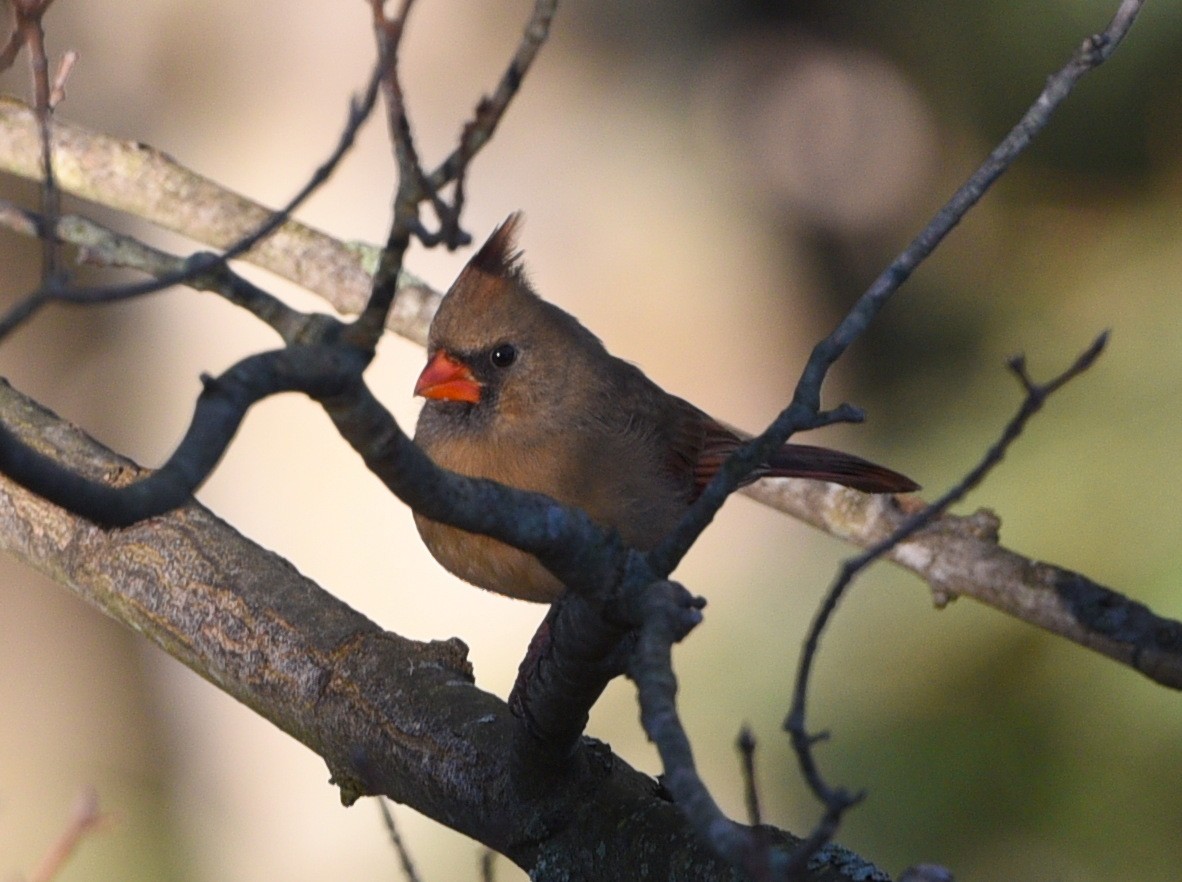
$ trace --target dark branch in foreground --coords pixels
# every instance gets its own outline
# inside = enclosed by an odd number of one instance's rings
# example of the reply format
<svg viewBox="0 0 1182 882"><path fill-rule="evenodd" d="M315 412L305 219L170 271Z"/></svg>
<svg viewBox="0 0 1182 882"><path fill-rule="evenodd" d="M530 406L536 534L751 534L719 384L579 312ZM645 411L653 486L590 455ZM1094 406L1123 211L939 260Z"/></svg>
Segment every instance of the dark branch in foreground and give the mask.
<svg viewBox="0 0 1182 882"><path fill-rule="evenodd" d="M806 782L825 808L822 819L807 842L818 847L832 838L845 812L864 797L864 793L854 794L827 784L820 773L812 747L820 738L807 732L805 722L806 700L812 669L824 630L853 579L877 559L932 523L935 519L982 482L989 472L1000 463L1009 447L1022 433L1028 421L1040 411L1049 396L1090 367L1103 351L1107 341L1107 332L1101 334L1066 370L1045 384L1034 384L1025 371L1024 360L1020 357L1011 361L1010 367L1022 382L1026 394L1018 411L980 461L963 479L933 502L912 516L881 541L843 564L837 578L827 593L809 629L799 662L791 709L783 726L790 736ZM800 869L811 854L803 853L791 864L794 870Z"/></svg>
<svg viewBox="0 0 1182 882"><path fill-rule="evenodd" d="M0 478L0 540L6 549L139 633L323 757L346 802L379 792L499 851L542 882L564 879L677 879L683 882L737 881L742 877L706 848L657 784L592 739L580 739L566 765L523 764L512 748L521 726L503 701L476 688L461 641L418 643L385 631L301 575L288 562L249 541L195 503L145 524L107 532ZM119 482L141 470L0 383L0 418L5 428L73 471L96 480ZM811 882L849 882L833 865L810 874ZM628 836L619 836L619 818L629 818ZM795 841L785 833L775 833L786 845ZM636 871L648 861L648 878Z"/></svg>

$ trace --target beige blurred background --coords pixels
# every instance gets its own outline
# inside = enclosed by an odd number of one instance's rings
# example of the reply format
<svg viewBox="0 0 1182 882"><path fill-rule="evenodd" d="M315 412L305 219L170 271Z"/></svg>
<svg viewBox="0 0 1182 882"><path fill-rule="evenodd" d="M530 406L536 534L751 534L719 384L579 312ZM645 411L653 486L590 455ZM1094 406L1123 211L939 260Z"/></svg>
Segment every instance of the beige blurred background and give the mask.
<svg viewBox="0 0 1182 882"><path fill-rule="evenodd" d="M1114 2L940 4L937 10L876 1L821 13L810 3L574 0L562 6L550 42L469 182L468 226L479 239L513 209L527 212L523 243L535 285L664 385L729 421L757 429L786 401L808 349L994 143L1085 33L1103 25ZM1102 328L1113 328L1112 347L1095 369L1056 398L970 505L998 510L1009 547L1089 574L1173 617L1182 617L1178 445L1182 434L1182 118L1182 7L1152 3L1124 49L1082 87L1042 142L957 231L832 377L829 403L847 399L867 408L869 423L813 436L895 466L938 493L976 460L1018 404L1004 357L1024 349L1037 377L1057 371ZM1182 859L1182 700L1128 671L965 600L937 614L917 580L882 568L862 580L842 608L820 661L810 719L835 734L820 760L839 783L871 790L839 839L894 872L919 859L949 864L961 879L1176 880ZM0 580L0 878L30 871L61 827L75 793L94 784L112 823L83 845L61 880L307 880L397 877L396 861L370 801L345 811L316 757L147 643L7 559ZM178 0L60 2L47 17L52 52L80 51L62 117L164 149L193 168L268 204L285 200L329 151L373 53L363 2ZM542 608L481 593L446 576L419 545L407 508L382 492L312 404L292 396L260 405L200 498L216 512L385 627L419 639L459 636L470 645L479 685L504 697ZM743 721L755 728L767 818L801 832L817 817L779 730L803 629L845 548L740 498L729 505L677 575L710 600L705 623L676 654L684 712L707 779L730 812L742 811L734 738ZM0 371L18 386L146 465L161 462L185 428L203 371L216 372L274 341L261 327L210 296L178 290L119 307L52 310L0 347ZM419 0L403 50L405 83L422 154L438 158L513 49L530 4ZM393 171L380 120L300 217L338 237L382 241ZM476 879L479 847L399 807L396 815L426 880ZM638 767L657 772L627 682L617 682L598 707L590 729ZM406 426L418 408L409 395L424 354L406 341L388 339L368 377ZM30 242L0 231L6 303L36 284L37 250ZM409 267L443 289L466 256L416 251ZM29 185L0 177L0 193L34 203ZM22 59L0 87L27 95ZM316 302L258 274L260 281L310 309ZM524 878L502 860L498 879Z"/></svg>

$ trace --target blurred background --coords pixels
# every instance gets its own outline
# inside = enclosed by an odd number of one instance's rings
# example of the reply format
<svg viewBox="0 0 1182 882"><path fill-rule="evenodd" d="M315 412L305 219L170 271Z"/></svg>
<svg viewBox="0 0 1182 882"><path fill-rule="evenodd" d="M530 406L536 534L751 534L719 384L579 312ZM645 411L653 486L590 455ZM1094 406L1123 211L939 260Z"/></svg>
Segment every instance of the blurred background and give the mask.
<svg viewBox="0 0 1182 882"><path fill-rule="evenodd" d="M466 222L478 240L513 209L528 215L522 242L535 285L666 387L731 422L757 430L787 401L808 349L996 143L1084 35L1104 27L1116 0L826 4L762 0L569 0L500 132L472 169ZM1182 617L1178 451L1182 437L1182 104L1182 5L1152 2L1111 64L1085 80L1036 146L919 272L831 378L828 401L863 405L869 421L811 436L902 469L935 494L957 479L995 438L1020 398L1003 361L1024 350L1036 378L1056 373L1104 327L1114 334L1101 363L1055 398L967 507L997 510L1007 547L1083 572L1175 618ZM870 791L838 839L893 873L918 860L947 864L960 879L1177 880L1182 854L1182 700L1132 672L965 599L937 613L923 583L881 566L855 586L826 640L811 701L811 725L834 733L819 758L835 782ZM60 880L208 880L398 878L396 862L371 801L344 811L319 759L138 637L14 562L0 559L0 878L29 872L61 828L76 792L94 784L111 823L82 846ZM51 52L80 51L61 117L150 145L268 205L285 200L330 150L373 53L363 2L178 0L57 4L46 18ZM482 593L447 576L419 545L407 508L384 493L310 402L292 396L260 405L200 499L233 524L388 629L421 639L458 636L470 645L479 685L504 697L542 608ZM677 574L710 601L705 623L675 654L685 717L707 780L729 812L742 813L735 735L748 722L759 740L759 780L769 821L803 833L818 817L779 729L804 629L846 548L744 499L734 499ZM210 296L178 290L117 307L51 310L0 347L0 371L20 388L147 466L160 463L184 431L203 371L216 372L275 341L253 321ZM514 48L531 4L421 0L404 43L404 81L423 156L441 157ZM300 215L338 238L383 240L394 172L379 117L339 173ZM477 879L478 846L400 807L395 811L425 880ZM598 706L589 731L650 773L659 767L639 728L632 686L617 681ZM424 357L415 345L389 338L368 377L407 427L418 407L409 394ZM37 245L0 231L0 289L9 304L37 282ZM467 256L418 250L409 268L445 289ZM2 195L36 205L32 185L0 176ZM2 90L28 96L24 60L0 79ZM261 282L308 309L319 303L257 272ZM191 247L156 231L126 226L158 244ZM524 878L501 860L498 879Z"/></svg>

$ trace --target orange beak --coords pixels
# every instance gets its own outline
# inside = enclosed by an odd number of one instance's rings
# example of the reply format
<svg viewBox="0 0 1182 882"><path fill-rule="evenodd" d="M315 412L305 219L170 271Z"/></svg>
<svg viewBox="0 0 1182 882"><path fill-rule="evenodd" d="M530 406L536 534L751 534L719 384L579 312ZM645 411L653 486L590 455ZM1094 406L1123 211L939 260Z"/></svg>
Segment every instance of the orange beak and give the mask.
<svg viewBox="0 0 1182 882"><path fill-rule="evenodd" d="M482 384L478 381L467 366L453 358L443 350L439 350L429 361L417 380L414 390L415 395L431 399L465 402L475 404L480 402Z"/></svg>

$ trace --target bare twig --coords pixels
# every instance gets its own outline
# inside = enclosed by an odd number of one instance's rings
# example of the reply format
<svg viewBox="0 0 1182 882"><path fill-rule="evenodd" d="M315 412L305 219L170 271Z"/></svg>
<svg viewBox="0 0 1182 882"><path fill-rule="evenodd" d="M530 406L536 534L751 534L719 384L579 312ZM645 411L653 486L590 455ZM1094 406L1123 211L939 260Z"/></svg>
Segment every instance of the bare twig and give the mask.
<svg viewBox="0 0 1182 882"><path fill-rule="evenodd" d="M744 794L749 826L758 826L763 822L755 770L755 755L757 744L753 731L748 725L744 725L740 731L736 744L740 754L742 778L744 786Z"/></svg>
<svg viewBox="0 0 1182 882"><path fill-rule="evenodd" d="M58 70L54 78L49 98L49 107L54 110L66 98L66 84L73 69L78 60L78 52L69 49L63 56L59 64Z"/></svg>
<svg viewBox="0 0 1182 882"><path fill-rule="evenodd" d="M464 125L459 146L426 180L426 185L436 192L449 182L454 181L453 204L450 212L440 217L442 238L449 242L460 241L465 235L458 225L465 197L465 178L470 163L480 150L492 137L500 120L515 96L541 47L546 42L558 0L537 0L530 20L526 26L516 52L493 94L481 100L472 119Z"/></svg>
<svg viewBox="0 0 1182 882"><path fill-rule="evenodd" d="M807 692L812 669L822 634L845 592L857 575L879 557L931 523L936 517L978 485L1002 459L1009 447L1021 434L1029 420L1040 411L1049 396L1090 367L1104 350L1108 333L1102 333L1068 368L1045 384L1035 384L1026 373L1024 358L1018 357L1010 361L1010 367L1025 388L1025 398L999 438L964 478L929 505L906 520L901 526L875 545L843 564L837 578L827 593L809 629L799 663L791 708L784 725L790 736L804 776L810 788L825 807L825 815L808 842L817 849L831 838L843 813L863 797L828 785L821 775L811 746L820 738L807 732L805 722ZM793 867L800 869L813 854L802 848L800 854L794 858Z"/></svg>
<svg viewBox="0 0 1182 882"><path fill-rule="evenodd" d="M413 0L404 0L394 18L386 14L384 0L370 0L373 23L380 55L385 61L382 89L386 99L389 132L399 170L399 184L394 200L394 217L382 252L368 304L348 333L357 346L374 345L383 328L396 291L405 253L412 235L428 246L443 244L451 250L471 240L459 225L465 196L463 179L468 165L492 135L547 35L557 0L538 0L517 50L491 99L483 98L478 105L474 120L464 126L459 145L432 176L426 173L416 147L399 76L398 53ZM425 201L431 205L440 224L437 232L431 232L419 218L418 206ZM440 194L442 188L453 181L455 185L450 205Z"/></svg>
<svg viewBox="0 0 1182 882"><path fill-rule="evenodd" d="M862 333L890 297L1043 128L1079 79L1107 59L1127 32L1142 4L1136 0L1124 0L1106 31L1088 38L1065 67L1048 80L1046 87L1012 131L906 249L863 294L833 332L815 347L798 382L793 401L763 434L734 453L672 533L646 557L657 576L671 572L742 479L796 431L832 421L858 419L859 413L846 405L829 412L820 411L820 389L830 367ZM660 675L665 654L680 637L673 628L655 623L677 620L676 598L654 591L645 618L640 647L646 648L647 663L635 662L630 672L638 686L645 729L660 751L668 785L692 823L719 854L758 878L790 878L800 872L834 834L843 811L860 797L838 790L831 790L806 767L806 776L817 793L822 794L827 811L814 833L789 856L769 848L721 814L698 777L673 701L676 684L671 674ZM809 743L802 720L792 736L805 766Z"/></svg>
<svg viewBox="0 0 1182 882"><path fill-rule="evenodd" d="M160 250L80 215L65 215L59 219L54 234L58 241L78 246L80 261L102 266L134 269L155 277L183 273L192 257L186 259ZM212 269L187 279L186 284L195 289L216 292L231 302L249 311L277 331L287 343L306 337L308 324L320 322L326 317L301 313L232 271L225 264L217 264ZM0 226L32 236L39 236L44 224L40 215L0 199ZM73 303L101 303L121 299L122 289L113 287L88 290L66 288L59 292L58 300ZM28 314L14 309L0 318L0 339L18 326Z"/></svg>
<svg viewBox="0 0 1182 882"><path fill-rule="evenodd" d="M389 133L398 170L398 184L393 202L393 215L385 246L382 250L367 303L348 331L356 345L373 349L382 333L396 293L406 251L413 235L418 235L426 245L435 244L418 219L418 204L428 197L438 203L437 194L424 187L424 177L405 107L398 69L399 50L412 0L403 0L399 13L392 19L386 15L383 0L370 0L375 35L382 64L381 88L386 100Z"/></svg>
<svg viewBox="0 0 1182 882"><path fill-rule="evenodd" d="M523 32L523 36L513 58L492 95L482 99L472 120L465 125L460 144L430 176L428 183L434 190L440 190L450 182L462 179L471 160L492 137L500 120L520 87L539 50L546 40L557 5L557 0L536 0L533 13Z"/></svg>
<svg viewBox="0 0 1182 882"><path fill-rule="evenodd" d="M379 795L376 800L391 842L397 854L405 877L408 882L421 882L415 866L408 849L399 832L393 812L385 797Z"/></svg>

